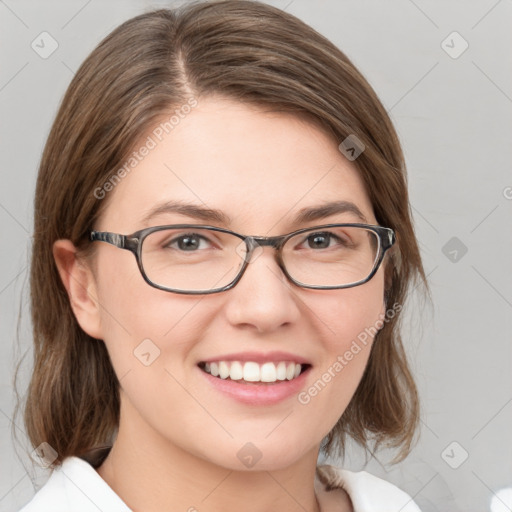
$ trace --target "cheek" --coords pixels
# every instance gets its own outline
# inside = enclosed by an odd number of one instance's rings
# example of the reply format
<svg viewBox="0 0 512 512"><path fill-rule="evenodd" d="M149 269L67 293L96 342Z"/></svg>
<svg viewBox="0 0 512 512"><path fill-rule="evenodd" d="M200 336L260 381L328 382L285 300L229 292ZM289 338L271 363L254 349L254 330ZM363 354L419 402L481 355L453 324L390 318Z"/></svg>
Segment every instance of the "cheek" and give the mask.
<svg viewBox="0 0 512 512"><path fill-rule="evenodd" d="M111 277L106 274L99 291L104 339L115 372L119 380L124 404L124 414L129 418L128 422L137 422L142 418L166 437L180 438L180 422L176 421L176 410L187 410L192 417L202 417L205 411L192 400L187 390L192 384L190 373L195 346L215 314L213 308L207 306L200 297L172 294L154 288L146 283L135 267L135 271L118 272ZM144 429L142 425L135 423L139 429Z"/></svg>
<svg viewBox="0 0 512 512"><path fill-rule="evenodd" d="M107 260L103 266L98 293L102 326L103 340L107 346L115 371L119 377L130 371L139 371L149 363L161 369L174 366L178 360L183 360L210 319L209 309L200 306L201 297L172 294L152 287L143 280L132 255L126 251L127 261L117 261L117 266Z"/></svg>
<svg viewBox="0 0 512 512"><path fill-rule="evenodd" d="M353 340L365 338L364 333L375 332L375 326L379 327L384 310L384 283L383 274L379 271L373 279L363 285L342 290L333 291L317 297L315 301L309 303L320 321L317 326L321 331L328 352L346 350Z"/></svg>
<svg viewBox="0 0 512 512"><path fill-rule="evenodd" d="M309 304L315 314L315 327L320 336L318 343L322 348L322 359L313 372L308 386L299 397L299 402L309 408L316 408L318 414L322 415L325 434L334 426L345 410L355 392L365 370L375 335L381 327L384 309L383 300L383 280L378 273L370 282L358 287L338 291L329 295L319 296Z"/></svg>

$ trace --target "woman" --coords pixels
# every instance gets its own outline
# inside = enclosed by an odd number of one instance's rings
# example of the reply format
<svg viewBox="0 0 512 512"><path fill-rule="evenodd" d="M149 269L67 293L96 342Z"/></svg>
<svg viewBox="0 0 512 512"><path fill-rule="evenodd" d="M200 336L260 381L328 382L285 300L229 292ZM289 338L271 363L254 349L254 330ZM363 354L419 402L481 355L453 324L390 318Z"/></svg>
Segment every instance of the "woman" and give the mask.
<svg viewBox="0 0 512 512"><path fill-rule="evenodd" d="M45 148L37 181L31 285L35 364L25 410L26 429L42 465L54 468L50 479L22 511L65 510L153 511L170 510L259 510L418 511L410 497L396 487L365 472L355 473L331 465L317 466L318 454L343 455L347 435L371 452L383 445L399 449L395 462L408 456L420 416L417 394L398 331L398 320L411 280L425 278L410 216L403 156L393 126L371 87L342 52L305 24L288 14L259 2L229 1L191 4L178 10L160 10L135 17L114 30L88 57L75 76L62 103Z"/></svg>

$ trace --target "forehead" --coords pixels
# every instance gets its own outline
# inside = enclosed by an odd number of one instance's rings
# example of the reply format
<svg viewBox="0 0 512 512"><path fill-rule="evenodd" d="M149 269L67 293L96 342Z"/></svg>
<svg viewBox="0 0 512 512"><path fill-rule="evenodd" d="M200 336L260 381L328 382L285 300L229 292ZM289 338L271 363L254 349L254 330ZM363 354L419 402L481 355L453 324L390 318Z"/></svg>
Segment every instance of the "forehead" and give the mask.
<svg viewBox="0 0 512 512"><path fill-rule="evenodd" d="M230 218L230 228L256 234L286 228L301 209L336 201L348 201L354 203L370 222L374 221L373 211L357 169L339 151L336 142L316 125L301 118L285 113L279 113L225 99L211 97L198 100L196 107L163 130L161 124L157 125L143 137L125 163L125 175L109 194L107 207L97 228L129 232L148 226L142 221L156 205L167 201L193 203L205 208L220 210ZM185 221L182 215L155 217L149 225ZM168 121L171 116L165 115L162 122ZM361 221L352 217L346 221Z"/></svg>

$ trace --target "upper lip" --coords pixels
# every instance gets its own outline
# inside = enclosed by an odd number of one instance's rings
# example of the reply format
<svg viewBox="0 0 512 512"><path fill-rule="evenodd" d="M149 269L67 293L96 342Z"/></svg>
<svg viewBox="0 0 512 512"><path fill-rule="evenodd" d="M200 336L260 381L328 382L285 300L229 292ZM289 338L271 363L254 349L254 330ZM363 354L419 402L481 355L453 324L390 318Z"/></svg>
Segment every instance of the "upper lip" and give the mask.
<svg viewBox="0 0 512 512"><path fill-rule="evenodd" d="M259 352L245 352L226 354L220 355L206 359L200 361L203 363L208 363L220 361L226 361L255 362L259 364L267 362L275 362L288 361L303 364L311 364L308 360L303 357L288 352L278 351L274 351L265 353Z"/></svg>

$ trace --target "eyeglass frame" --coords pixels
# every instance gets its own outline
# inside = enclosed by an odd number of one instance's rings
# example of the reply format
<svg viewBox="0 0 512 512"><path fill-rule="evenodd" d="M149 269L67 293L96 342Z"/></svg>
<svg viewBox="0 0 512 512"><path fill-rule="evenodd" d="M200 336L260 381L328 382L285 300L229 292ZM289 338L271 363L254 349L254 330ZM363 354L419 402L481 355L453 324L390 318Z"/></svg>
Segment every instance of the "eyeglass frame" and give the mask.
<svg viewBox="0 0 512 512"><path fill-rule="evenodd" d="M152 287L164 291L186 295L201 295L217 293L231 289L239 282L248 267L254 251L257 247L272 246L277 252L275 258L281 270L290 282L302 288L323 290L338 289L346 289L361 285L371 280L379 269L386 253L395 244L396 238L394 230L386 227L361 223L334 223L299 229L288 234L268 237L243 235L224 228L207 225L183 224L164 225L145 228L128 235L124 235L111 232L102 232L94 230L90 232L90 241L100 241L108 243L118 248L124 249L133 253L136 259L138 267L144 280ZM155 232L168 229L201 229L215 231L236 236L245 243L247 251L244 261L236 276L228 285L210 290L179 290L159 285L151 281L145 272L142 262L142 246L145 238ZM343 285L330 286L316 285L307 285L296 280L289 275L283 260L281 250L285 243L291 238L303 232L335 227L356 227L373 231L379 239L379 253L374 263L371 273L363 280Z"/></svg>

